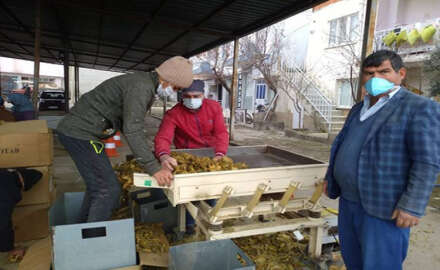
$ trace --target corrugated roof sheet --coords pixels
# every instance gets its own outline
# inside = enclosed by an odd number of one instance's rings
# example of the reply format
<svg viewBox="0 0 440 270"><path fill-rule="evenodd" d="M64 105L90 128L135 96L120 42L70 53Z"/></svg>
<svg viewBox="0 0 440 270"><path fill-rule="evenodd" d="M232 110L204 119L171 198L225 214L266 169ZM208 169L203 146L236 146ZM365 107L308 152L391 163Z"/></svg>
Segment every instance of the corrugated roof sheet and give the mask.
<svg viewBox="0 0 440 270"><path fill-rule="evenodd" d="M70 65L77 65L81 67L112 70L117 71L150 70L171 56L178 55L189 57L260 29L325 1L321 0L256 0L252 1L238 0L154 0L147 1L139 0L112 1L108 0L41 0L41 61L53 63L62 63L65 51L69 53ZM34 44L35 1L17 0L0 0L0 56L33 60Z"/></svg>

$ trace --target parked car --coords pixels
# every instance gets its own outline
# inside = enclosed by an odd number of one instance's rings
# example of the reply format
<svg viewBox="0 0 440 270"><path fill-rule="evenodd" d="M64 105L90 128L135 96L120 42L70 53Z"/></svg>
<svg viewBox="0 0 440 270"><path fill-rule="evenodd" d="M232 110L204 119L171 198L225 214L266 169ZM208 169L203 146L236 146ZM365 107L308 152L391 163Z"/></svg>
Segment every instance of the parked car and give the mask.
<svg viewBox="0 0 440 270"><path fill-rule="evenodd" d="M48 110L52 109L63 110L65 109L65 99L64 92L51 90L49 90L51 91L45 90L41 92L39 105L39 109L42 110Z"/></svg>

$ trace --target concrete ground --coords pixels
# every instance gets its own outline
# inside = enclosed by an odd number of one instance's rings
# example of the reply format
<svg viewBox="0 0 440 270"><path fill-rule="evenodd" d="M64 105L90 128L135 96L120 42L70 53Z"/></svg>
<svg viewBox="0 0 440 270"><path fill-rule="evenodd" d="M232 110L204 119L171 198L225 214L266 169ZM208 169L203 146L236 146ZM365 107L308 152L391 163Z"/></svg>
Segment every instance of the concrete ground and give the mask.
<svg viewBox="0 0 440 270"><path fill-rule="evenodd" d="M435 190L432 200L432 206L427 207L427 214L422 220L420 224L412 230L410 247L407 259L405 263L404 269L415 270L435 270L439 269L440 261L440 227L440 192ZM263 131L259 131L252 129L242 128L235 131L234 136L234 142L241 145L259 145L266 144L275 146L320 160L326 162L329 157L330 145L317 142L313 142L301 139L286 137L283 132L267 130ZM63 192L83 191L85 187L83 182L75 167L71 158L61 145L55 141L54 162L53 166L54 170L54 176L57 187L57 196L60 196ZM146 119L145 123L150 142L158 128L159 120L150 117ZM17 264L6 264L7 253L0 253L0 269L9 270L13 270L17 269ZM131 153L126 143L123 148L117 148L120 155L118 158L112 158L112 163L116 163L124 160L125 155ZM48 120L50 126L55 126L59 119L52 114L45 114L40 117ZM332 207L337 208L337 201L324 198L321 202ZM23 246L27 246L31 243L24 243Z"/></svg>

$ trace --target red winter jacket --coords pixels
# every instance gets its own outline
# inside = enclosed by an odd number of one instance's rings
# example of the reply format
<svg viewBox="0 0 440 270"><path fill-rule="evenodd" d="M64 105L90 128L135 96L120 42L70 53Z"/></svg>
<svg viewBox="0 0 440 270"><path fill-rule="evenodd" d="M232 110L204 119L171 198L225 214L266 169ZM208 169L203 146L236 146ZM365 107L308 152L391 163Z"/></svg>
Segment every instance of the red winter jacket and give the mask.
<svg viewBox="0 0 440 270"><path fill-rule="evenodd" d="M229 142L229 135L224 122L222 109L218 102L204 98L201 108L196 111L188 109L180 103L176 105L166 113L163 119L159 130L155 138L155 153L158 158L165 154L170 154L170 147L173 142L177 149L194 149L208 147L213 147L215 151L216 155L225 155L227 151Z"/></svg>

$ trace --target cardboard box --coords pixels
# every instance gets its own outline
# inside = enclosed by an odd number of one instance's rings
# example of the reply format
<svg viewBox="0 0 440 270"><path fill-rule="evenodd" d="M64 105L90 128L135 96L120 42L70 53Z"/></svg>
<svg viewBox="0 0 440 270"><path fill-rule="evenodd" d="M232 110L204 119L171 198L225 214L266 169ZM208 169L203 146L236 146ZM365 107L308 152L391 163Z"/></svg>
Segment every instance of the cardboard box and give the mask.
<svg viewBox="0 0 440 270"><path fill-rule="evenodd" d="M33 120L31 121L25 121L9 123L0 125L0 168L28 167L43 166L51 165L53 161L53 137L47 126L47 122L44 120Z"/></svg>
<svg viewBox="0 0 440 270"><path fill-rule="evenodd" d="M36 242L30 246L28 250L27 250L23 259L18 266L18 270L46 270L50 269L52 256L52 245L50 237L47 237Z"/></svg>
<svg viewBox="0 0 440 270"><path fill-rule="evenodd" d="M20 242L39 239L47 237L49 234L49 216L48 212L49 208L49 203L45 204L41 204L16 207L14 210L12 220L15 233L15 242Z"/></svg>
<svg viewBox="0 0 440 270"><path fill-rule="evenodd" d="M30 169L35 169L41 172L43 175L39 182L38 182L28 191L22 193L22 200L16 206L22 206L38 204L47 204L51 203L51 199L52 193L55 189L52 175L52 167L34 167Z"/></svg>

